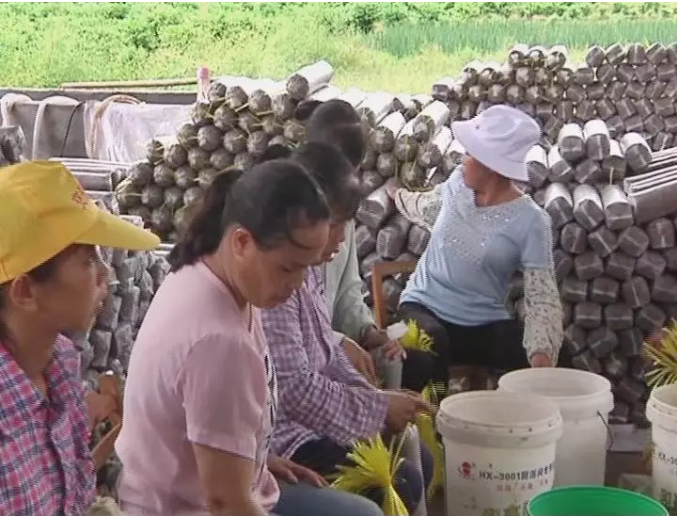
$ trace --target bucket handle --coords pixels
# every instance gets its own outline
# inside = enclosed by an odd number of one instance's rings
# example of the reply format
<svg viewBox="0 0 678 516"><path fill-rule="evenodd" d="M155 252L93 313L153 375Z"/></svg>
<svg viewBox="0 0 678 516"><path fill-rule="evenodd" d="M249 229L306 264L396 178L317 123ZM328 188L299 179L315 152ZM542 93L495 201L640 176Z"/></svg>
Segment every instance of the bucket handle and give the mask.
<svg viewBox="0 0 678 516"><path fill-rule="evenodd" d="M614 436L608 423L605 419L603 415L600 411L597 411L597 415L601 420L606 429L608 437L608 442L609 442L607 450L607 452L610 452L613 446L614 442Z"/></svg>

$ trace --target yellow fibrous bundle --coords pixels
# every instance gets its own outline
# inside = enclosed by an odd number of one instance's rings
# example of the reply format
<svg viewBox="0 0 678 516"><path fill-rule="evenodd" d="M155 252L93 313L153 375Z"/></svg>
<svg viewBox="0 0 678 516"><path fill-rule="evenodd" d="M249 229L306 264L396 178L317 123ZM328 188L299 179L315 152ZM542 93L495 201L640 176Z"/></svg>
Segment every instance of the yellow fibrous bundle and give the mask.
<svg viewBox="0 0 678 516"><path fill-rule="evenodd" d="M644 349L645 354L652 362L653 367L646 375L646 379L649 386L656 387L672 384L677 382L677 333L676 322L674 321L664 330L661 339L657 342L646 342Z"/></svg>

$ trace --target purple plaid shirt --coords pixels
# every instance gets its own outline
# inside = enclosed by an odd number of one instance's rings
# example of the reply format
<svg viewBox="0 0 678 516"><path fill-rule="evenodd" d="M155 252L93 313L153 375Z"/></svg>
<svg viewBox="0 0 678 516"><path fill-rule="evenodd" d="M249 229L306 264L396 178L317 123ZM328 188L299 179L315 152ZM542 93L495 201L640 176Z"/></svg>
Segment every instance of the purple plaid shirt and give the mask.
<svg viewBox="0 0 678 516"><path fill-rule="evenodd" d="M387 411L387 399L385 394L371 386L351 364L344 350L341 336L334 335L326 301L323 268L309 268L304 284L283 304L275 308L261 311L263 326L278 379L279 402L276 425L271 446L276 454L290 458L299 447L308 442L322 438L329 438L341 445L349 445L353 440L376 436L384 427Z"/></svg>
<svg viewBox="0 0 678 516"><path fill-rule="evenodd" d="M95 498L95 475L88 445L89 435L83 385L80 379L80 362L78 353L71 341L63 337L58 337L52 358L46 371L46 378L50 395L48 399L36 388L6 349L0 344L0 516L28 516L83 515Z"/></svg>

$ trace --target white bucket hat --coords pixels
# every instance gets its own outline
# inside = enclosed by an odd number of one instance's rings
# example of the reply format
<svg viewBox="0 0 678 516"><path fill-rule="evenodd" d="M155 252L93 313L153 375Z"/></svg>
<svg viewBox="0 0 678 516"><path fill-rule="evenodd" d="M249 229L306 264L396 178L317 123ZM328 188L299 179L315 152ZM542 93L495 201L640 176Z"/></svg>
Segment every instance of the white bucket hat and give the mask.
<svg viewBox="0 0 678 516"><path fill-rule="evenodd" d="M453 122L451 128L455 138L461 143L467 153L484 165L500 175L512 180L524 182L529 181L525 159L529 150L538 142L541 135L541 131L537 123L528 115L518 109L503 105L497 105L489 108L470 120Z"/></svg>

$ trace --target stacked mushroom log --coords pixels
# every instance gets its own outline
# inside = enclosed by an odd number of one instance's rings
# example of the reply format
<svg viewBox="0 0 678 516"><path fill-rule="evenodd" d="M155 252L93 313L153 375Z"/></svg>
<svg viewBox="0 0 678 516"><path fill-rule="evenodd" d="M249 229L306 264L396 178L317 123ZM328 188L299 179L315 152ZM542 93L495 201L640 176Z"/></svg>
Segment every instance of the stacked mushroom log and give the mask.
<svg viewBox="0 0 678 516"><path fill-rule="evenodd" d="M581 130L577 124L566 124L560 131L556 145L548 149L538 145L529 153L527 162L533 198L550 214L553 226L554 264L564 309L565 349L575 367L604 374L614 382L617 401L613 415L615 420L640 422L644 420L644 403L648 392L643 380L646 362L639 354L645 337L676 315L676 148L653 153L643 136L637 133L628 133L613 140L603 120L591 120ZM517 277L511 294L517 299L521 294L521 280ZM522 302L518 301L517 312L522 316Z"/></svg>
<svg viewBox="0 0 678 516"><path fill-rule="evenodd" d="M7 127L0 127L0 167L17 163L21 161L26 142L24 134L20 126L9 126Z"/></svg>
<svg viewBox="0 0 678 516"><path fill-rule="evenodd" d="M505 64L472 62L465 67L459 78L444 78L433 84L433 95L439 100L446 102L451 112L451 120L469 119L494 104L511 104L539 120L549 141L554 144L564 124L575 123L581 126L596 118L603 119L615 137L630 132L640 132L654 151L676 145L676 43L666 46L656 43L649 46L635 44L625 48L617 43L604 50L596 45L588 51L585 64L570 64L565 47L558 46L547 49L519 44L512 48Z"/></svg>
<svg viewBox="0 0 678 516"><path fill-rule="evenodd" d="M304 140L304 126L292 118L298 102L317 94L322 101L338 93L337 89L328 86L334 71L329 63L322 61L299 70L285 82L237 77L224 78L211 84L207 102L194 104L192 112L192 122L184 125L172 141L151 141L148 145L147 159L134 165L126 178L116 189L117 199L123 213L139 216L150 229L160 236L163 241L173 242L185 223L189 208L203 196L205 190L217 175L233 169L249 170L270 144L278 143L294 145Z"/></svg>
<svg viewBox="0 0 678 516"><path fill-rule="evenodd" d="M97 389L99 375L109 370L122 377L126 375L131 348L144 315L155 292L166 275L169 267L165 259L153 251L141 252L102 248L101 255L104 262L109 266L110 286L108 294L92 330L84 334L71 336L81 352L81 363L83 380L88 388ZM114 191L126 172L126 166L114 163L82 159L52 158L67 165L90 198L94 199L101 207L115 214L120 214ZM141 219L134 216L120 215L124 218L138 225L143 225Z"/></svg>

